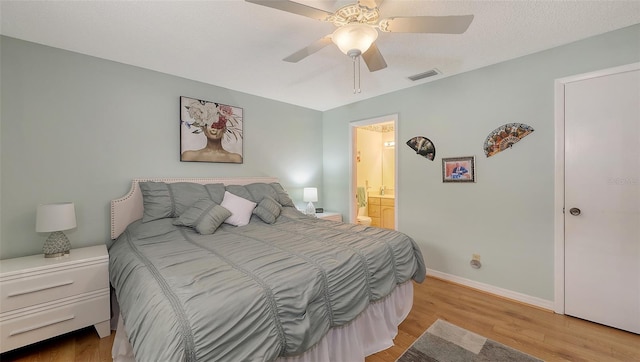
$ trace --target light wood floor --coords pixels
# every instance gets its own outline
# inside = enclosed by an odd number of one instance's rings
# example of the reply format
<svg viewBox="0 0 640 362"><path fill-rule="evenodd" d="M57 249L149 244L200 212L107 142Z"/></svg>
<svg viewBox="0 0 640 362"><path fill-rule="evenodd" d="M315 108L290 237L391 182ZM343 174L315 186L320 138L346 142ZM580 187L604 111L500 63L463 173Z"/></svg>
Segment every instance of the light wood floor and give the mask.
<svg viewBox="0 0 640 362"><path fill-rule="evenodd" d="M399 333L395 340L395 346L367 358L365 362L394 362L436 319L441 319L539 358L548 361L595 361L599 362L612 361L640 361L640 335L607 327L594 323L544 310L434 278L428 278L422 285L414 284L414 306L408 317L399 327Z"/></svg>
<svg viewBox="0 0 640 362"><path fill-rule="evenodd" d="M640 336L571 317L564 316L508 300L434 278L428 278L423 284L415 284L414 297L414 306L409 316L400 326L394 347L367 358L365 362L394 362L436 319L442 319L547 361L622 361L626 362L640 361ZM110 352L114 334L101 340L91 327L1 355L0 361L17 361L26 362L45 361L78 362L111 361Z"/></svg>

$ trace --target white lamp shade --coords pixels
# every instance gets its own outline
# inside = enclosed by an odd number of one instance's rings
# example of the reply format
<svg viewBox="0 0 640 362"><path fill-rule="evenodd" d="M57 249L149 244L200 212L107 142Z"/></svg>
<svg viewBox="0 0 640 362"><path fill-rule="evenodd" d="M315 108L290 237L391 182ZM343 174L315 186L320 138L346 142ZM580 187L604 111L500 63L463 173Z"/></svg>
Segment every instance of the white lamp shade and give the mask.
<svg viewBox="0 0 640 362"><path fill-rule="evenodd" d="M48 232L61 231L75 228L77 226L74 203L70 202L66 202L62 203L44 204L38 205L36 221L36 232Z"/></svg>
<svg viewBox="0 0 640 362"><path fill-rule="evenodd" d="M316 202L318 201L317 188L304 188L303 191L303 201L308 202Z"/></svg>
<svg viewBox="0 0 640 362"><path fill-rule="evenodd" d="M353 23L342 26L335 30L331 37L333 41L343 53L348 55L348 51L356 49L362 53L366 52L372 44L377 38L378 34L377 30L370 25L358 23Z"/></svg>

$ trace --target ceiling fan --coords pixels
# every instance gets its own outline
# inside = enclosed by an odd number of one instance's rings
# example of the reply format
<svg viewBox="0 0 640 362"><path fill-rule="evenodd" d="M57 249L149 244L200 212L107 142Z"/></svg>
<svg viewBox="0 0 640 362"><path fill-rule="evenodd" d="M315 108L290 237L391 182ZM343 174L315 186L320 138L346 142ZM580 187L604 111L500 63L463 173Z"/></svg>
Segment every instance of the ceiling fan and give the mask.
<svg viewBox="0 0 640 362"><path fill-rule="evenodd" d="M351 57L354 61L361 56L370 71L373 72L387 67L386 61L375 44L378 34L378 30L385 32L408 33L431 33L460 34L465 32L473 20L474 15L450 16L428 16L392 17L380 19L379 7L383 0L359 0L355 3L344 6L333 13L288 0L245 0L248 2L304 16L318 20L333 23L337 28L333 33L324 37L283 59L288 62L297 62L322 49L333 42L345 54Z"/></svg>

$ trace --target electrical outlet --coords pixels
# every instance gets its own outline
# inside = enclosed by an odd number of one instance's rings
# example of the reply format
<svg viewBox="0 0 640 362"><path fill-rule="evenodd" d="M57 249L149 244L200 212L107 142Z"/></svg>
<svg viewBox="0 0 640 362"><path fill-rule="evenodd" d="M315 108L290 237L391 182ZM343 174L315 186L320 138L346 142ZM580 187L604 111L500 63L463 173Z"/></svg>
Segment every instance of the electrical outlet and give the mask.
<svg viewBox="0 0 640 362"><path fill-rule="evenodd" d="M478 254L472 254L472 259L470 262L470 266L475 269L480 269L482 266L480 259L481 259L480 255Z"/></svg>

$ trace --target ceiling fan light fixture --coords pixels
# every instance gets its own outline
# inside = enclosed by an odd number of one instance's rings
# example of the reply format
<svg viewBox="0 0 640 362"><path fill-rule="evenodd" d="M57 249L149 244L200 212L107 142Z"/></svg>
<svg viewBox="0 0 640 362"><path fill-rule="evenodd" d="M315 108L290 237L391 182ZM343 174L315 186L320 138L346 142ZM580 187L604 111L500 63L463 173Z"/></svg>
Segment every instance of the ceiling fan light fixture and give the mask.
<svg viewBox="0 0 640 362"><path fill-rule="evenodd" d="M351 23L340 27L334 31L331 37L332 40L344 54L351 56L354 54L357 56L367 51L369 48L377 38L378 34L377 30L368 24L356 23ZM358 51L357 54L354 50Z"/></svg>

